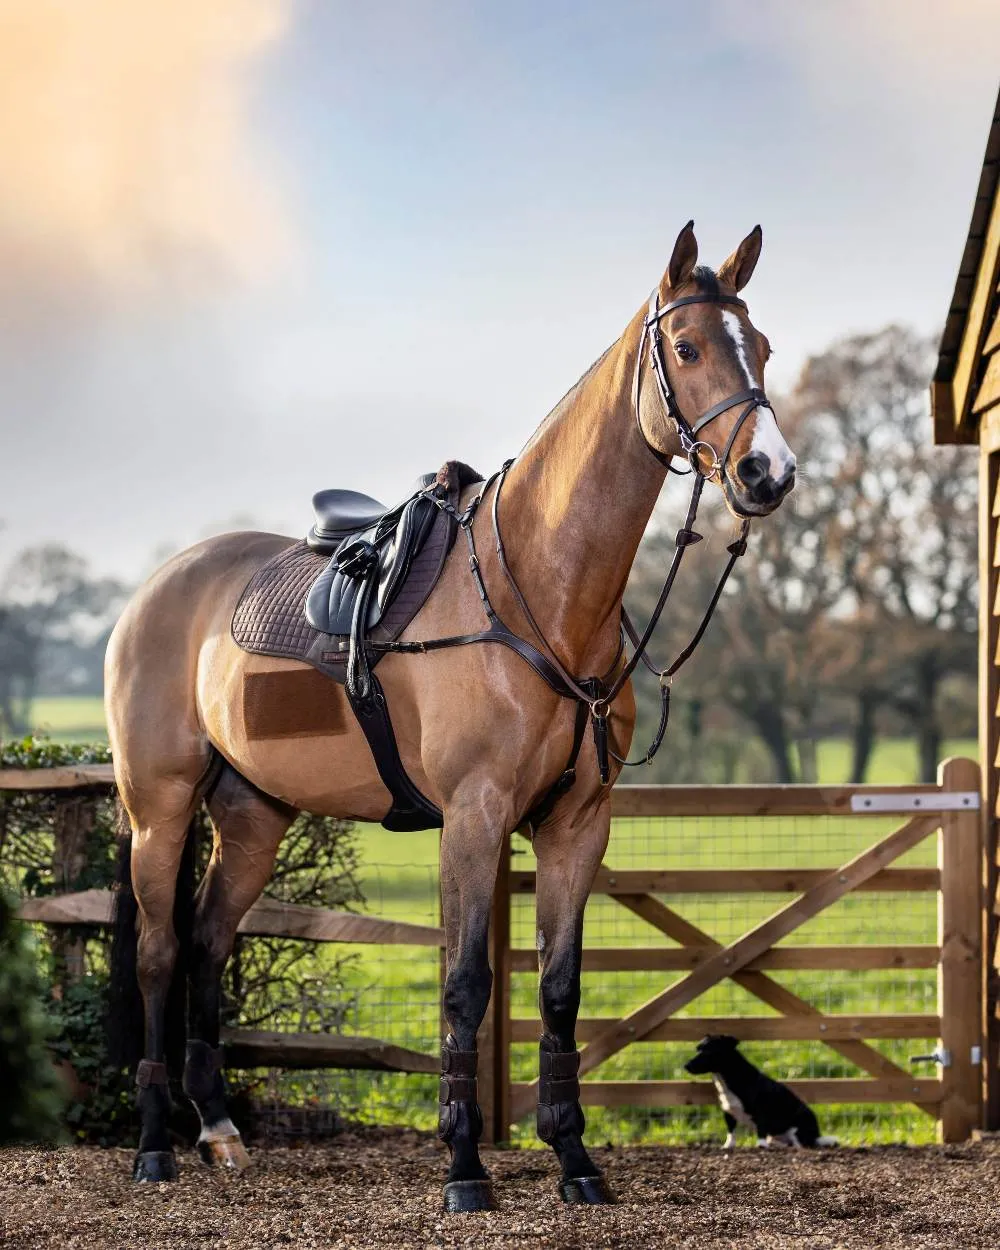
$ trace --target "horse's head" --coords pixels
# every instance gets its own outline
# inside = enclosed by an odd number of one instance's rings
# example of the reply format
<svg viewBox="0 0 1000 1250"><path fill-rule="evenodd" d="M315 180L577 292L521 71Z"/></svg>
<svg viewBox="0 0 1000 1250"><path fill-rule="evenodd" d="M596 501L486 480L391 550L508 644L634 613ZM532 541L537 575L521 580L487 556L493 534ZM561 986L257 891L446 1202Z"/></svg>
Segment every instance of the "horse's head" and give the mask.
<svg viewBox="0 0 1000 1250"><path fill-rule="evenodd" d="M697 264L698 250L691 222L679 234L667 270L649 302L635 374L634 399L639 429L656 456L667 463L671 455L685 455L695 470L721 484L729 509L742 518L771 513L794 486L796 460L780 432L763 389L763 370L771 350L767 340L751 323L746 305L737 293L748 283L761 252L762 234L758 225L716 272ZM650 366L658 385L641 387L643 362L647 343Z"/></svg>

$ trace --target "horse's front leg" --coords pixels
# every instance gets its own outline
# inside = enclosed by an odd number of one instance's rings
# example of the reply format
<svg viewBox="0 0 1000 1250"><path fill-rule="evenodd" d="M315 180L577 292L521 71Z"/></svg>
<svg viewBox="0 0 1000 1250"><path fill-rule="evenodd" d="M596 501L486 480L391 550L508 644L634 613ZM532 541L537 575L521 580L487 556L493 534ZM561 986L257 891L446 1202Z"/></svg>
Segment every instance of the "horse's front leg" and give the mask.
<svg viewBox="0 0 1000 1250"><path fill-rule="evenodd" d="M477 793L469 800L447 806L441 845L441 886L447 957L447 971L442 1004L449 1031L442 1049L438 1136L450 1147L451 1163L444 1191L445 1210L455 1212L494 1209L495 1204L491 1183L479 1157L478 1143L484 1126L477 1098L477 1032L485 1016L491 996L493 976L488 957L489 924L500 850L508 834L511 816L506 803Z"/></svg>
<svg viewBox="0 0 1000 1250"><path fill-rule="evenodd" d="M585 905L607 846L610 829L610 802L605 798L598 807L561 816L558 809L536 835L534 847L537 859L537 942L540 960L540 1005L543 1027L540 1049L537 1121L538 1136L555 1150L563 1171L559 1192L565 1202L597 1205L615 1202L614 1196L582 1143L585 1121L579 1098L579 1053L576 1048L575 1030L580 1005L583 922Z"/></svg>

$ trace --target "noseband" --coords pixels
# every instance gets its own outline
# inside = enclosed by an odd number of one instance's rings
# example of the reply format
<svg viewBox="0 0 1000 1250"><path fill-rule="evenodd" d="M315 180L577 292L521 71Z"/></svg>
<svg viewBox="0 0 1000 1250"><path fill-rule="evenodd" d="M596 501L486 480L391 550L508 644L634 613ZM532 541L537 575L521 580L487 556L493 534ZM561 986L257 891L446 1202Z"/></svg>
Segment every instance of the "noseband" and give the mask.
<svg viewBox="0 0 1000 1250"><path fill-rule="evenodd" d="M679 307L700 303L730 304L748 311L746 303L737 297L722 294L710 295L705 293L679 298L660 308L658 290L654 289L642 328L634 373L632 393L635 418L640 435L653 456L671 472L680 473L672 464L672 457L658 449L651 443L642 427L639 404L643 355L647 342L651 365L665 411L676 426L683 452L691 466L690 470L708 478L719 475L720 485L726 480L728 460L737 435L756 407L773 409L764 392L756 388L750 388L736 393L714 405L691 425L681 411L670 383L663 351L663 337L660 327L661 318ZM711 445L698 437L700 432L722 414L741 404L745 406L736 421L720 456ZM711 453L712 462L707 470L702 467L698 452L703 450Z"/></svg>

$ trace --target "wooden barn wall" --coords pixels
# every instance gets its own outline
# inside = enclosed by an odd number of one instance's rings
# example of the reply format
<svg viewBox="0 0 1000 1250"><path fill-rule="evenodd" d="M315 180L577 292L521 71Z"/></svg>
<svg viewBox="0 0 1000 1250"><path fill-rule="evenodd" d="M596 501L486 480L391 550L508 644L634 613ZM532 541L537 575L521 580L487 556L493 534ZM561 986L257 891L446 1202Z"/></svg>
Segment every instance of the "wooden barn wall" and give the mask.
<svg viewBox="0 0 1000 1250"><path fill-rule="evenodd" d="M1000 930L1000 761L1000 288L995 284L987 315L981 355L975 367L976 384L972 406L978 425L980 448L980 746L982 763L985 904L984 909L985 944L984 1029L988 1050L985 1074L985 1127L1000 1131Z"/></svg>
<svg viewBox="0 0 1000 1250"><path fill-rule="evenodd" d="M983 445L980 462L980 745L984 794L983 811L985 905L984 910L985 982L983 999L985 1014L983 1035L987 1040L985 1107L986 1128L1000 1129L1000 1029L996 1015L1000 999L1000 971L997 946L998 920L996 909L998 869L998 829L1000 825L1000 638L1000 445L995 449Z"/></svg>

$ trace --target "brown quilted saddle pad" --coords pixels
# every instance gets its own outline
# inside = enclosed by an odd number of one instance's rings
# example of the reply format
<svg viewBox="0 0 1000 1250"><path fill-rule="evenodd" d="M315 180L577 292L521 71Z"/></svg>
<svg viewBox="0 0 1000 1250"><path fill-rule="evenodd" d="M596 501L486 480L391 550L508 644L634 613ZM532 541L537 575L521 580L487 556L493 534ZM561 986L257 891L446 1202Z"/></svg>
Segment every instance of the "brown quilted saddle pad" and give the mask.
<svg viewBox="0 0 1000 1250"><path fill-rule="evenodd" d="M235 642L247 652L304 661L340 683L345 681L350 639L317 631L306 621L305 604L309 589L330 562L330 556L314 552L302 540L275 555L254 574L244 590L234 612L231 629ZM414 557L403 584L387 607L380 621L367 635L374 642L394 642L422 607L440 576L457 531L453 517L440 511L426 540ZM467 484L465 475L447 474L453 465L450 461L439 474L452 503L457 501L461 487ZM373 666L379 657L377 652L370 662Z"/></svg>

